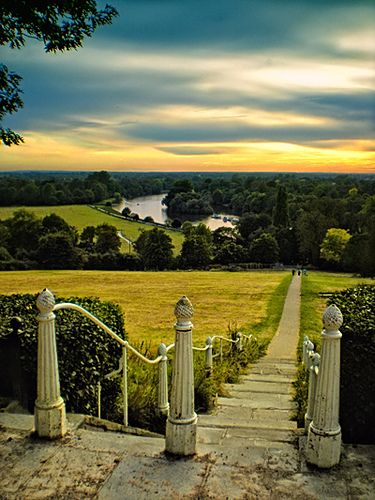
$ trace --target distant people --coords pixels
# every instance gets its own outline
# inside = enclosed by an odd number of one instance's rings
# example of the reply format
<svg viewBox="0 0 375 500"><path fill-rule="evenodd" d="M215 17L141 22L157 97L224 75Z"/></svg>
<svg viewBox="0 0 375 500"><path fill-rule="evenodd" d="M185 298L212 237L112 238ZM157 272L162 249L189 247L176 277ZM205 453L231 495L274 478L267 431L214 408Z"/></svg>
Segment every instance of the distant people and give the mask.
<svg viewBox="0 0 375 500"><path fill-rule="evenodd" d="M301 274L301 271L299 269L298 271L298 276L302 275Z"/></svg>
<svg viewBox="0 0 375 500"><path fill-rule="evenodd" d="M292 272L292 276L296 275L295 274L295 269L293 269Z"/></svg>

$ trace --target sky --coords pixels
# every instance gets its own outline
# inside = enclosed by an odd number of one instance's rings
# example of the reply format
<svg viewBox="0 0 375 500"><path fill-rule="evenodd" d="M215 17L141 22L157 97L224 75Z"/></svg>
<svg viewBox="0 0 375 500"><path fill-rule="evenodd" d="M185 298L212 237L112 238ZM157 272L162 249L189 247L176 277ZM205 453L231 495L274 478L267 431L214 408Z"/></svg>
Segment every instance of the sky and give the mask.
<svg viewBox="0 0 375 500"><path fill-rule="evenodd" d="M78 51L46 55L41 44L33 41L19 51L0 46L0 61L22 76L24 109L4 119L3 126L10 127L23 135L25 143L19 146L0 146L0 170L26 170L186 171L375 173L375 1L359 0L109 0L121 15L110 26L101 27Z"/></svg>

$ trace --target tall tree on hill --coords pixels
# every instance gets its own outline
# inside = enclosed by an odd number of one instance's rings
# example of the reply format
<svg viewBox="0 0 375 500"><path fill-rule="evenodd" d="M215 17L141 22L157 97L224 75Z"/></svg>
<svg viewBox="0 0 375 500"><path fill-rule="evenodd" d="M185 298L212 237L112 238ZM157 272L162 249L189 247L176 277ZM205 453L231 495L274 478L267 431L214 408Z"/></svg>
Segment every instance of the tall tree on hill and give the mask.
<svg viewBox="0 0 375 500"><path fill-rule="evenodd" d="M0 46L8 45L12 49L21 49L25 44L27 39L35 39L42 42L46 52L53 52L71 50L82 46L84 39L92 36L97 27L111 23L113 18L118 15L116 9L107 4L101 11L97 7L97 2L93 0L82 0L78 1L66 0L53 1L49 0L44 1L10 0L2 0L0 4ZM0 124L5 115L17 112L23 105L20 86L21 76L11 71L4 65L0 63ZM24 140L21 136L10 129L0 126L0 141L8 146L20 144Z"/></svg>
<svg viewBox="0 0 375 500"><path fill-rule="evenodd" d="M273 213L273 225L277 227L285 227L285 228L289 226L289 218L288 201L288 197L287 192L284 186L280 185L278 189L276 197L276 201Z"/></svg>
<svg viewBox="0 0 375 500"><path fill-rule="evenodd" d="M145 269L161 270L170 268L173 260L173 245L170 237L164 230L157 228L147 231L142 231L135 243L135 248L143 263Z"/></svg>

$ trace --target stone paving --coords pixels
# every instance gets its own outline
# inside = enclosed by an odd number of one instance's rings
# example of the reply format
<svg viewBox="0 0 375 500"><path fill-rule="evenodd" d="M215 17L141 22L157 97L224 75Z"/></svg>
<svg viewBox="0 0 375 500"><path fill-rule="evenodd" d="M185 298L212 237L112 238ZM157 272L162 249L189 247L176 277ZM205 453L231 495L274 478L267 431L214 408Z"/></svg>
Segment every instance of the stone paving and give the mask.
<svg viewBox="0 0 375 500"><path fill-rule="evenodd" d="M290 398L290 385L294 375L295 349L298 333L298 319L300 278L295 276L290 288L279 328L265 358L255 365L241 384L229 386L232 398L220 398L216 416L199 416L198 451L195 457L176 459L164 454L165 443L162 437L143 437L113 432L96 431L79 426L83 420L81 416L69 416L70 430L62 440L44 441L31 436L33 417L28 415L0 414L0 499L70 499L93 498L102 500L131 499L287 499L375 499L375 446L344 446L340 465L324 472L306 464L303 451L305 439L288 418L293 407ZM295 321L290 320L294 313Z"/></svg>

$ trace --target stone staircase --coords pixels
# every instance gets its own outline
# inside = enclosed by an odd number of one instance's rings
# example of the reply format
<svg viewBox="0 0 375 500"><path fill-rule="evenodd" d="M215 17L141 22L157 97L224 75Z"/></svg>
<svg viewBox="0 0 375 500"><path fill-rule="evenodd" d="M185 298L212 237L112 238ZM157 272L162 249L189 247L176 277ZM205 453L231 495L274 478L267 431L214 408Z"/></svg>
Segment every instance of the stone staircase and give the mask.
<svg viewBox="0 0 375 500"><path fill-rule="evenodd" d="M227 384L225 388L229 393L231 397L219 397L218 402L218 407L213 415L200 415L198 421L198 443L204 446L206 451L225 452L234 448L237 454L241 448L245 459L255 462L263 460L269 456L295 455L296 460L298 455L297 446L298 433L296 433L297 425L291 418L294 407L291 397L292 382L295 375L296 368L294 360L271 358L267 356L251 367L251 371L246 375L242 377L242 384Z"/></svg>
<svg viewBox="0 0 375 500"><path fill-rule="evenodd" d="M198 421L198 441L209 452L216 452L220 450L224 454L229 450L234 450L249 463L263 462L272 456L275 461L292 462L296 465L298 461L297 441L298 437L296 422L290 420L295 406L292 400L292 383L296 374L296 353L299 333L300 291L301 282L298 277L294 277L288 291L278 329L270 345L266 356L250 367L249 373L241 378L241 384L227 384L226 389L231 396L227 398L219 398L217 408L214 415L200 415Z"/></svg>

